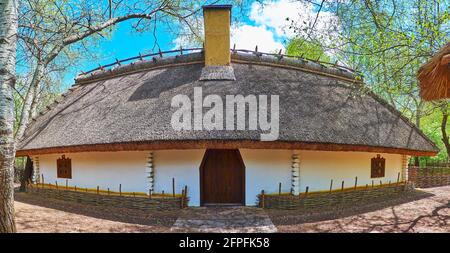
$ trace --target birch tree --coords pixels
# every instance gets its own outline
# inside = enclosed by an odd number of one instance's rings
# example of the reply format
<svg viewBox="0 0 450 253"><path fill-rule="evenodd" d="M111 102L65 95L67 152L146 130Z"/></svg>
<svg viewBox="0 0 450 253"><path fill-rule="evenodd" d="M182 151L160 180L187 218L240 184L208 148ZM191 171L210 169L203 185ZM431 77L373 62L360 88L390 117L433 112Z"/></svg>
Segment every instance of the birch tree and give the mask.
<svg viewBox="0 0 450 253"><path fill-rule="evenodd" d="M17 30L17 0L0 0L0 233L15 232L13 190L13 168L15 153L14 140L13 136L14 114L13 88L15 84L15 70L16 52Z"/></svg>

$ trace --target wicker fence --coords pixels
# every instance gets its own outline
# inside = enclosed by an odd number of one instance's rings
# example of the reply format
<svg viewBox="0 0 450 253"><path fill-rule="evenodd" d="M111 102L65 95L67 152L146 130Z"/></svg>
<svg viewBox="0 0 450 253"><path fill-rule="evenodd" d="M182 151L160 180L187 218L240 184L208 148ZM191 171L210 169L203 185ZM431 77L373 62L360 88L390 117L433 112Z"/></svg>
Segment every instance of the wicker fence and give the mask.
<svg viewBox="0 0 450 253"><path fill-rule="evenodd" d="M359 204L370 202L385 198L391 196L397 195L413 189L412 184L403 182L397 183L372 187L372 186L345 189L336 191L303 193L299 195L293 195L288 193L282 194L274 194L266 195L263 190L260 195L258 195L259 206L264 208L283 209L319 209L339 207L341 206Z"/></svg>
<svg viewBox="0 0 450 253"><path fill-rule="evenodd" d="M96 191L86 189L76 188L59 187L56 185L44 184L34 185L28 188L28 194L35 194L46 197L68 201L72 201L85 204L89 204L99 206L109 206L121 208L126 208L144 210L153 210L157 209L164 210L173 210L187 207L188 201L187 192L187 188L180 194L175 195L169 194L155 194L147 195L144 193L121 193L113 192L97 189Z"/></svg>
<svg viewBox="0 0 450 253"><path fill-rule="evenodd" d="M408 179L414 183L415 187L423 188L443 186L450 185L450 168L447 163L444 167L436 163L436 165L428 165L425 167L408 166Z"/></svg>

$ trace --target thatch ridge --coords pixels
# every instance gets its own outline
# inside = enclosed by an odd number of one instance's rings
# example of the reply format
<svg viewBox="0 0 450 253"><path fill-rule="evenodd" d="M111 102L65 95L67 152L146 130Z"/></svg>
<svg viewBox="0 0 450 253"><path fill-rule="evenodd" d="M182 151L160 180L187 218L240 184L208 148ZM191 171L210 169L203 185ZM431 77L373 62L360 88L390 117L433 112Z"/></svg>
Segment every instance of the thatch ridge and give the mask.
<svg viewBox="0 0 450 253"><path fill-rule="evenodd" d="M419 69L418 74L418 79L420 83L420 94L423 99L428 100L435 100L442 99L450 97L450 61L447 61L443 64L444 57L450 59L450 42L449 42L444 46L426 63Z"/></svg>

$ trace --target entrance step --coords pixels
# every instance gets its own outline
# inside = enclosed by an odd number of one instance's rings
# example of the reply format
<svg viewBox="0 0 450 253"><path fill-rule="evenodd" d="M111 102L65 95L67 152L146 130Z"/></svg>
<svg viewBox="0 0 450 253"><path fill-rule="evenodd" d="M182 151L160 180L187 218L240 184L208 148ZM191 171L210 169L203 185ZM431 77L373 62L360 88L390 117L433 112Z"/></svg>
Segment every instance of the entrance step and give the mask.
<svg viewBox="0 0 450 253"><path fill-rule="evenodd" d="M229 233L268 233L277 232L276 228L265 211L259 208L253 207L238 206L232 207L215 206L213 207L195 207L184 209L179 217L170 230L173 232L206 232Z"/></svg>

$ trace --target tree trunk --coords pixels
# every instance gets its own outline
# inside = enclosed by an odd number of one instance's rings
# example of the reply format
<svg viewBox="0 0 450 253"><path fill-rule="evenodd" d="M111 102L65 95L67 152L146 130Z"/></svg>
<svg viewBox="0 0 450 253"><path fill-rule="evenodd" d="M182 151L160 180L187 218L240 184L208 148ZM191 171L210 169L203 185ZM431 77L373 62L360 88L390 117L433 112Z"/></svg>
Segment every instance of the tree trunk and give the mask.
<svg viewBox="0 0 450 253"><path fill-rule="evenodd" d="M25 97L22 108L19 122L17 132L16 130L15 139L19 141L22 137L30 120L33 109L33 105L36 106L33 102L35 101L35 97L38 91L40 82L43 74L44 68L41 62L38 61L38 63L34 71L33 77L31 81L29 89Z"/></svg>
<svg viewBox="0 0 450 253"><path fill-rule="evenodd" d="M16 232L14 217L14 187L13 183L14 171L13 167L14 163L15 151L13 130L14 120L14 112L13 89L15 82L16 47L17 37L17 0L0 0L0 233Z"/></svg>
<svg viewBox="0 0 450 253"><path fill-rule="evenodd" d="M422 99L418 104L416 113L415 122L416 127L420 129L422 113L422 110L423 104ZM414 157L414 165L416 166L420 166L419 157L415 156L417 157Z"/></svg>
<svg viewBox="0 0 450 253"><path fill-rule="evenodd" d="M33 171L33 162L30 157L27 157L26 159L26 163L25 168L22 175L21 182L20 191L26 192L28 184L31 183L32 179Z"/></svg>
<svg viewBox="0 0 450 253"><path fill-rule="evenodd" d="M447 102L444 102L441 106L442 117L441 126L442 140L446 148L447 156L447 161L450 157L450 147L449 138L447 134L446 128L449 114L448 113L448 107Z"/></svg>

